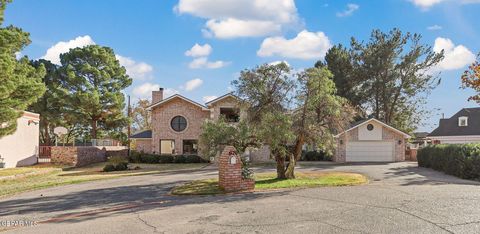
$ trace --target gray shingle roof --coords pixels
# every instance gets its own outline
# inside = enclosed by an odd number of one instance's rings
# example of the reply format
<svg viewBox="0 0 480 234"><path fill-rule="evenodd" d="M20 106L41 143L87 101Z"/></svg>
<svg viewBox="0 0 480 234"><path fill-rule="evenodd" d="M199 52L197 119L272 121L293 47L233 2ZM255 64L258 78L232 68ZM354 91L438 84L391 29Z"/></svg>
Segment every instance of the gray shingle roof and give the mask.
<svg viewBox="0 0 480 234"><path fill-rule="evenodd" d="M456 113L455 115L448 119L440 119L439 126L435 130L431 132L428 136L459 136L476 135L480 135L480 107L478 108L465 108ZM458 118L464 116L468 117L468 126L458 126Z"/></svg>
<svg viewBox="0 0 480 234"><path fill-rule="evenodd" d="M144 130L146 131L139 132L130 136L130 138L134 138L132 139L139 138L152 138L152 131L150 130Z"/></svg>

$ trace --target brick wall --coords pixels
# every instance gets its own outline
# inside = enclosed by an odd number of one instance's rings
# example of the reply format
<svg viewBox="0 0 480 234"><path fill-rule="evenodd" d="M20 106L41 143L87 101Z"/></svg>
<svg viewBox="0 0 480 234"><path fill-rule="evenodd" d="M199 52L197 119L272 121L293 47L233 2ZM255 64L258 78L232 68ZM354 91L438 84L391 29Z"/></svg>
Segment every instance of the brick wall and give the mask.
<svg viewBox="0 0 480 234"><path fill-rule="evenodd" d="M218 161L219 169L219 184L220 188L227 192L244 191L250 191L254 189L255 183L254 179L242 179L242 163L233 146L226 146L220 156Z"/></svg>
<svg viewBox="0 0 480 234"><path fill-rule="evenodd" d="M152 153L152 139L135 139L135 148L134 150L141 152L148 153L148 154Z"/></svg>
<svg viewBox="0 0 480 234"><path fill-rule="evenodd" d="M160 140L175 140L175 154L183 154L183 139L194 140L198 140L203 122L210 117L210 110L204 110L200 107L186 101L180 98L174 98L168 102L152 109L152 138L151 149L152 153L160 154ZM187 121L187 128L181 132L176 132L171 128L170 123L175 116L183 116Z"/></svg>
<svg viewBox="0 0 480 234"><path fill-rule="evenodd" d="M105 162L106 160L107 150L103 148L97 147L83 147L65 146L67 147L59 146L53 146L51 149L51 163L56 164L60 164L74 166L79 167L99 162Z"/></svg>

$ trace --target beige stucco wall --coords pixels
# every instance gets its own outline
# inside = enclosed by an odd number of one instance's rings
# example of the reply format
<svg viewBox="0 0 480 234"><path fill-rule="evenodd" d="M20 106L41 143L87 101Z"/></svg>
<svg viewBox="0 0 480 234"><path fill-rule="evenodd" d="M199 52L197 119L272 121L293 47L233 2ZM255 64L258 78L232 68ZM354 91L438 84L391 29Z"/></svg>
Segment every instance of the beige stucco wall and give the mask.
<svg viewBox="0 0 480 234"><path fill-rule="evenodd" d="M152 153L159 153L160 147L160 140L175 140L175 154L183 154L183 140L198 140L203 122L210 117L210 110L204 110L200 107L184 100L180 98L175 98L163 104L153 108L152 113ZM187 119L187 128L181 132L174 131L170 126L171 119L179 115Z"/></svg>
<svg viewBox="0 0 480 234"><path fill-rule="evenodd" d="M382 141L390 141L394 143L395 149L394 148L395 161L405 161L406 138L401 134L383 126L379 125L381 127L381 131ZM362 142L359 139L359 128L355 128L340 135L336 140L336 145L337 145L335 154L332 161L339 162L346 162L346 146L348 142ZM366 127L367 123L361 126ZM401 140L401 144L397 143ZM374 127L377 128L377 126Z"/></svg>
<svg viewBox="0 0 480 234"><path fill-rule="evenodd" d="M0 155L4 160L6 168L10 168L19 166L23 166L32 165L37 163L37 159L39 142L39 115L25 111L24 115L17 120L17 129L15 133L11 135L5 136L2 138L0 138ZM28 121L35 121L30 123L30 126Z"/></svg>

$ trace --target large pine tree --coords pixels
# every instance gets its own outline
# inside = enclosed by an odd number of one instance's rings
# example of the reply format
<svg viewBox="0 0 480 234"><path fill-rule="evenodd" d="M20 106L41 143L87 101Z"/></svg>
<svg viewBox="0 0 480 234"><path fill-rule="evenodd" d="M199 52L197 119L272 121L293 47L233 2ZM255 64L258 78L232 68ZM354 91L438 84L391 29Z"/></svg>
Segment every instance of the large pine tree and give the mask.
<svg viewBox="0 0 480 234"><path fill-rule="evenodd" d="M124 89L131 85L132 80L126 73L125 69L115 57L114 51L110 48L96 45L92 45L81 48L75 48L60 56L62 67L61 75L64 74L65 86L69 92L66 109L67 112L76 117L78 121L82 121L84 125L90 126L91 135L91 139L98 139L98 130L105 132L113 130L118 130L127 125L128 119L124 112L125 104Z"/></svg>
<svg viewBox="0 0 480 234"><path fill-rule="evenodd" d="M6 135L12 134L16 130L17 126L16 120L21 116L23 111L31 104L37 100L45 92L45 88L40 78L45 74L45 68L42 66L35 68L30 65L28 58L24 57L19 60L16 59L16 54L22 50L26 46L30 43L29 34L14 26L0 27L0 138ZM3 24L4 14L6 6L12 0L0 0L0 24Z"/></svg>

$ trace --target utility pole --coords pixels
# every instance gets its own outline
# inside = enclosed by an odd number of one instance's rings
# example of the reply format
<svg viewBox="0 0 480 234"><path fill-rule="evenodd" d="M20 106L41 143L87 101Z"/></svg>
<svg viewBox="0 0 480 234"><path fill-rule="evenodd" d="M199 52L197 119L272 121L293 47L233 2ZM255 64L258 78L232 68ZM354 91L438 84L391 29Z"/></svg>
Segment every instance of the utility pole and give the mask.
<svg viewBox="0 0 480 234"><path fill-rule="evenodd" d="M130 157L130 149L131 141L130 143L131 127L131 110L130 95L128 95L128 105L127 109L128 125L127 131L128 137L127 135L128 149L128 154Z"/></svg>

